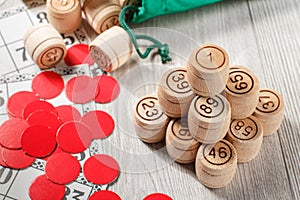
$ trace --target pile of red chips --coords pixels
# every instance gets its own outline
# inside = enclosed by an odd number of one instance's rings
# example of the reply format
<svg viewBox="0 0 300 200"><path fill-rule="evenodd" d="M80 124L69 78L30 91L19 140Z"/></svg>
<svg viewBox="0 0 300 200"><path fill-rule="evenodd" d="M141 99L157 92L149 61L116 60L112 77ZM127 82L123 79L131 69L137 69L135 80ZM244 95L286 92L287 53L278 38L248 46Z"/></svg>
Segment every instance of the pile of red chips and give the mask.
<svg viewBox="0 0 300 200"><path fill-rule="evenodd" d="M11 117L0 126L0 166L9 167L15 169L23 169L28 167L34 162L36 158L41 158L47 160L45 168L45 174L38 177L34 180L30 187L29 194L32 199L62 199L65 193L65 184L68 184L76 180L81 170L81 166L79 162L72 154L80 153L86 150L94 139L102 139L108 137L114 131L114 120L107 112L97 110L89 112L82 116L78 110L74 107L69 105L64 105L56 107L43 99L50 99L59 95L64 90L64 82L61 76L54 72L46 71L37 75L32 82L32 91L23 91L15 93L8 99L7 106L7 113ZM68 99L75 103L86 103L92 100L103 103L107 103L113 100L118 96L120 89L117 81L109 76L103 75L92 78L87 76L81 76L75 77L69 81L66 86L66 95ZM119 174L119 165L111 156L100 154L91 157L84 162L83 169L83 173L87 180L93 183L102 185L111 183L116 180ZM114 193L109 191L104 192L102 191L105 195ZM95 193L95 196L100 194Z"/></svg>

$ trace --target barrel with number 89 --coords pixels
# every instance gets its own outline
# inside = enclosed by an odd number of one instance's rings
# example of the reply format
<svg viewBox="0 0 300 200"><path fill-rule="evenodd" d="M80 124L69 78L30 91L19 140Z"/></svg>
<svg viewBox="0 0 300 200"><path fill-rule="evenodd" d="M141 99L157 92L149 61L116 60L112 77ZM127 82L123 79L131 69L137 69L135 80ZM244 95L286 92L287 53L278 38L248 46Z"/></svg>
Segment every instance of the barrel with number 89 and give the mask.
<svg viewBox="0 0 300 200"><path fill-rule="evenodd" d="M231 110L230 105L224 96L220 95L216 95L211 97L196 96L193 100L190 106L188 114L188 121L189 129L191 133L195 139L202 143L209 144L216 143L224 138L229 127L231 115Z"/></svg>

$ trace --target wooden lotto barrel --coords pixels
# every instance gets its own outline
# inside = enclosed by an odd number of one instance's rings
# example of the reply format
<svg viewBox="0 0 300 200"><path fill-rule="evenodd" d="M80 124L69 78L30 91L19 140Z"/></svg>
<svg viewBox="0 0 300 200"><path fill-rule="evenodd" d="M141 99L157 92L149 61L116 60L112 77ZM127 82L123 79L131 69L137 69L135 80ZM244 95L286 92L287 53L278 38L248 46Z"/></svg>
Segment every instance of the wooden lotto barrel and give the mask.
<svg viewBox="0 0 300 200"><path fill-rule="evenodd" d="M40 25L33 26L27 31L24 37L24 45L26 50L31 57L41 69L46 69L54 67L57 64L65 57L66 53L66 46L59 32L49 24L38 24Z"/></svg>
<svg viewBox="0 0 300 200"><path fill-rule="evenodd" d="M81 8L80 1L78 0L48 0L46 4L46 10L48 19L50 23L58 32L63 33L70 33L74 31L78 28L80 27L82 19Z"/></svg>
<svg viewBox="0 0 300 200"><path fill-rule="evenodd" d="M94 30L99 34L105 31L114 26L119 25L119 14L121 10L121 7L118 0L85 0L84 4L83 5L83 10L87 21Z"/></svg>

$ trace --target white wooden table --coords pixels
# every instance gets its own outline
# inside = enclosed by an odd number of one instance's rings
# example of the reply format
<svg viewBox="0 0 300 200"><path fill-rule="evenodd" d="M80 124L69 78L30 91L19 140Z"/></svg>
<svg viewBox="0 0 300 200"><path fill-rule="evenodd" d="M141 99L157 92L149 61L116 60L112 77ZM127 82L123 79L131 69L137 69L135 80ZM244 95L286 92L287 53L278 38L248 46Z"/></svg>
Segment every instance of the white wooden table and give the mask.
<svg viewBox="0 0 300 200"><path fill-rule="evenodd" d="M137 26L140 27L156 27L152 29L142 29L142 32L156 35L155 32L170 44L171 51L181 54L177 57L188 55L187 50L192 49L203 43L214 43L223 46L230 55L231 64L237 64L247 66L259 77L261 86L273 88L283 95L285 102L285 116L282 126L274 135L264 138L262 148L256 159L248 163L238 165L237 174L230 185L221 189L208 189L197 181L194 170L194 165L180 165L171 161L162 145L164 144L147 145L139 141L136 137L132 137L135 133L123 134L123 127L132 122L121 114L116 115L116 133L111 137L103 141L103 151L118 156L123 170L119 178L109 189L115 191L124 199L141 199L152 192L161 192L169 195L178 200L223 199L300 199L300 125L299 114L300 108L299 104L300 50L300 0L245 0L233 1L227 0L223 2L173 15L158 17ZM161 68L149 66L146 60L140 69L129 67L118 71L113 74L122 83L130 82L134 85L134 79L138 78L143 82L151 82L148 77L159 77ZM5 2L0 8L5 9L20 2L19 0L11 0ZM115 103L116 109L102 107L112 113L122 109L127 102L122 105ZM174 34L163 36L162 31ZM136 77L129 77L131 73L140 76ZM149 68L152 76L147 76ZM133 61L127 65L136 65ZM181 62L175 58L174 63ZM136 91L141 94L146 91Z"/></svg>

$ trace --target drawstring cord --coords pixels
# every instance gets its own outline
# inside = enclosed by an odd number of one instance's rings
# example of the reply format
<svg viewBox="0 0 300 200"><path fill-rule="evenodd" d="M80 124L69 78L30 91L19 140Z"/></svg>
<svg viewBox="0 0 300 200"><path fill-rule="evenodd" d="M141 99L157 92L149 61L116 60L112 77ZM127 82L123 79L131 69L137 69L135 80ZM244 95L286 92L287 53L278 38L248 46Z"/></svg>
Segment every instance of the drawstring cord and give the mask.
<svg viewBox="0 0 300 200"><path fill-rule="evenodd" d="M136 50L139 56L143 59L147 58L153 49L157 48L163 64L167 64L166 63L171 61L172 60L169 56L169 48L168 44L162 44L161 42L150 36L144 35L135 35L125 21L125 16L128 12L132 12L137 13L140 9L134 6L125 6L121 11L119 16L119 20L120 24L129 35ZM138 45L137 40L147 40L153 43L152 45L148 46L144 53L142 53Z"/></svg>

